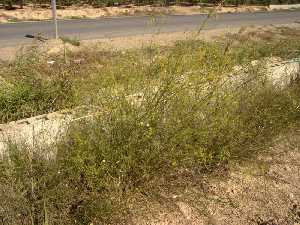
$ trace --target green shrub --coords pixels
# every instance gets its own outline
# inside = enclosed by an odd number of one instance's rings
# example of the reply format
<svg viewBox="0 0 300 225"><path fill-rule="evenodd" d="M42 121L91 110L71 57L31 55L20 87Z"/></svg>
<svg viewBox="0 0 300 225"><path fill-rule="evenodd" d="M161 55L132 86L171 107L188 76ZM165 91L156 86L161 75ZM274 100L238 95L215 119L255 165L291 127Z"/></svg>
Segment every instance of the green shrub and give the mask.
<svg viewBox="0 0 300 225"><path fill-rule="evenodd" d="M239 159L253 154L248 146L255 146L263 143L289 124L299 118L299 112L297 108L299 104L299 91L293 88L281 91L266 87L261 82L255 82L234 93L230 92L224 93L217 88L209 97L204 98L189 90L199 90L197 86L189 85L188 88L171 79L163 81L155 94L148 93L145 104L138 106L132 104L122 95L109 94L105 103L102 114L92 120L83 121L73 125L70 129L64 141L57 145L57 155L55 159L46 160L39 154L28 154L25 149L19 149L12 146L10 150L10 158L0 162L1 198L5 200L1 207L1 216L5 224L21 222L25 224L41 224L48 220L50 224L106 224L122 210L126 212L123 205L126 200L126 195L135 190L141 190L155 184L157 178L166 176L182 169L201 171L206 168L211 168L215 165L233 159Z"/></svg>
<svg viewBox="0 0 300 225"><path fill-rule="evenodd" d="M50 69L46 63L47 62L42 63L35 61L34 55L33 58L23 59L18 60L12 69L4 71L10 75L8 75L10 84L0 89L0 123L5 123L11 121L55 111L72 106L73 98L73 81L67 77L73 72L69 70L67 75L64 73L68 71L59 71ZM48 77L44 76L48 72ZM7 74L3 75L7 78Z"/></svg>

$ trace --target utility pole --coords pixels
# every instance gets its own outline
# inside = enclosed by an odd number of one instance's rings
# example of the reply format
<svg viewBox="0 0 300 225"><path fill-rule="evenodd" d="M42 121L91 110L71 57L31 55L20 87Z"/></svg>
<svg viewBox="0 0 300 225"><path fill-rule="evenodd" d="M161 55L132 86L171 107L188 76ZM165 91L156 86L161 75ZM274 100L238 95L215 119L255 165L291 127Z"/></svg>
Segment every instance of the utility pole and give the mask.
<svg viewBox="0 0 300 225"><path fill-rule="evenodd" d="M52 9L52 13L54 25L55 33L55 39L58 39L58 31L57 20L56 5L56 0L51 0Z"/></svg>

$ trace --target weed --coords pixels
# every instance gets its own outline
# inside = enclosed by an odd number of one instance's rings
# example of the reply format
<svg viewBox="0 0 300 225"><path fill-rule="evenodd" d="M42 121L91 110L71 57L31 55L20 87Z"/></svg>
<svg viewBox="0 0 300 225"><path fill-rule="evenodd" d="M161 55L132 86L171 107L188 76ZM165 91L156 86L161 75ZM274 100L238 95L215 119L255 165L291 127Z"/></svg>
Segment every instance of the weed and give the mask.
<svg viewBox="0 0 300 225"><path fill-rule="evenodd" d="M8 21L12 23L15 23L21 21L19 19L14 17L10 17L9 19L8 17Z"/></svg>
<svg viewBox="0 0 300 225"><path fill-rule="evenodd" d="M76 38L64 37L60 37L60 38L64 43L68 43L74 46L80 46L80 41Z"/></svg>
<svg viewBox="0 0 300 225"><path fill-rule="evenodd" d="M53 69L51 68L47 68L46 62L38 61L33 54L31 58L26 59L22 58L15 63L13 68L5 71L9 73L9 85L5 85L5 87L0 90L0 105L1 109L0 114L0 121L3 123L10 121L42 114L46 112L52 112L71 106L73 97L72 81L69 76L73 73L71 68L64 67L64 71L61 71L62 68ZM8 75L4 75L6 79Z"/></svg>

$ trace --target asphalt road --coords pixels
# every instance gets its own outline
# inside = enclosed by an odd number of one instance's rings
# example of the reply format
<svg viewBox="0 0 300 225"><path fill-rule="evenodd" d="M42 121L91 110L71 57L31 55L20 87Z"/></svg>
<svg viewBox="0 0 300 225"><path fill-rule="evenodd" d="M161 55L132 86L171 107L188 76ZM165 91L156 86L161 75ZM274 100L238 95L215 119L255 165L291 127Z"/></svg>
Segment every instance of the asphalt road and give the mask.
<svg viewBox="0 0 300 225"><path fill-rule="evenodd" d="M161 16L154 19L148 16L138 17L105 18L93 19L69 20L63 20L59 21L59 35L61 36L76 37L80 39L90 39L107 38L145 34L156 32L172 32L194 30L198 28L203 22L207 16L202 14L203 15L175 15ZM251 25L266 25L275 24L273 25L292 23L296 21L300 22L300 11L283 11L279 12L269 12L247 13L223 14L218 15L217 18L210 18L204 29L233 28ZM24 35L29 34L35 34L40 33L44 36L50 38L54 37L53 30L53 25L51 21L45 21L41 22L27 22L4 24L0 24L0 47L20 45L26 43L30 43L31 40L24 38Z"/></svg>

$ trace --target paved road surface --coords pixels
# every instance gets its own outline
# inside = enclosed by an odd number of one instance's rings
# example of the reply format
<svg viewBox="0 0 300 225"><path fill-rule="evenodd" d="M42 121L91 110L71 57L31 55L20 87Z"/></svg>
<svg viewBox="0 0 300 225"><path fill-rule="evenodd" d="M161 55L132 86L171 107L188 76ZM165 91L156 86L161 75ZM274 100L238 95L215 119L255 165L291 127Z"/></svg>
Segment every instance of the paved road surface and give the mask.
<svg viewBox="0 0 300 225"><path fill-rule="evenodd" d="M205 20L206 15L172 15L158 17L154 23L151 18L146 16L140 17L105 18L93 19L71 20L63 20L59 21L59 32L60 36L65 36L76 37L80 39L87 39L106 38L144 34L147 34L155 32L172 32L192 30L197 29L201 23ZM208 23L205 29L214 29L221 28L238 27L250 25L258 25L281 24L292 23L296 21L300 21L300 11L282 11L280 12L269 12L247 13L223 14L217 16L217 18L211 18ZM24 38L24 35L41 33L49 38L53 37L53 26L51 21L44 21L42 22L26 22L6 24L0 24L0 47L12 46L30 42L30 40Z"/></svg>

